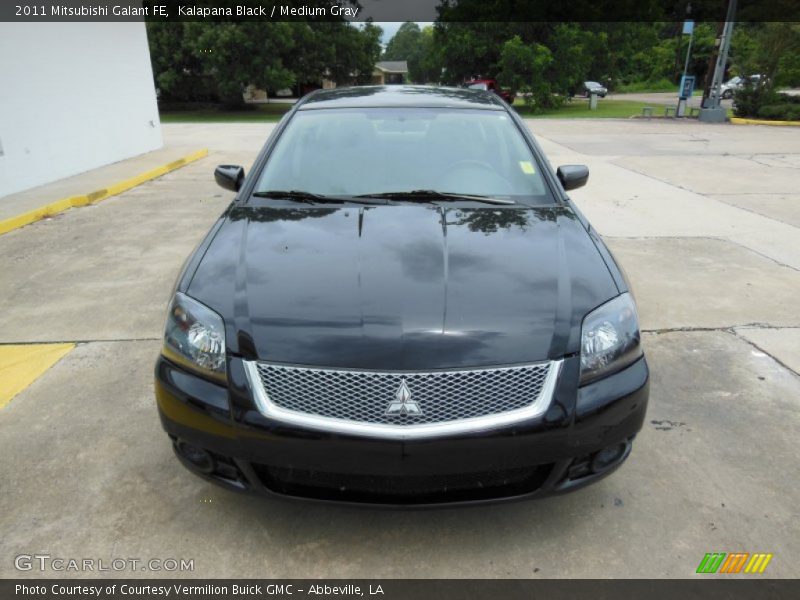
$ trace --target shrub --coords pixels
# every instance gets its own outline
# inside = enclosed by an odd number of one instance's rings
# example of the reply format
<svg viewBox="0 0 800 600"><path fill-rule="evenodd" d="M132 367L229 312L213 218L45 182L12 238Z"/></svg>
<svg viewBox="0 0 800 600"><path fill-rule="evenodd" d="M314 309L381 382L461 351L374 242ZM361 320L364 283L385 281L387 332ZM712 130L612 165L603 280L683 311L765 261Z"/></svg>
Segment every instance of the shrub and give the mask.
<svg viewBox="0 0 800 600"><path fill-rule="evenodd" d="M780 103L776 93L762 86L755 86L747 85L734 92L734 115L738 117L751 118L758 117L759 111L763 106Z"/></svg>
<svg viewBox="0 0 800 600"><path fill-rule="evenodd" d="M770 120L780 120L789 121L800 120L800 103L783 103L781 104L776 104L764 105L758 110L757 115L760 118Z"/></svg>

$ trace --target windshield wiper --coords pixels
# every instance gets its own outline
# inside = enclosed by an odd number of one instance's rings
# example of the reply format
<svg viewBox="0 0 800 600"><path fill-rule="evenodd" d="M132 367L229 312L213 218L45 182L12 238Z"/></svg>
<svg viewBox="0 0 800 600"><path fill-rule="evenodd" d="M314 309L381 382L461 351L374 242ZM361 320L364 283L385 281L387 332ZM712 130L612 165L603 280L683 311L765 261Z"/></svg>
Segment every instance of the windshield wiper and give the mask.
<svg viewBox="0 0 800 600"><path fill-rule="evenodd" d="M376 198L394 200L399 200L413 202L429 202L435 200L457 201L462 200L479 202L498 205L512 205L517 203L511 200L505 200L482 195L476 195L453 193L422 189L404 192L384 192L372 194L363 194L355 196L355 198Z"/></svg>
<svg viewBox="0 0 800 600"><path fill-rule="evenodd" d="M386 204L386 202L381 202L367 201L358 197L338 196L330 196L298 190L269 190L253 192L252 196L264 198L285 199L313 204L318 203L334 203L341 204L350 202L358 204Z"/></svg>

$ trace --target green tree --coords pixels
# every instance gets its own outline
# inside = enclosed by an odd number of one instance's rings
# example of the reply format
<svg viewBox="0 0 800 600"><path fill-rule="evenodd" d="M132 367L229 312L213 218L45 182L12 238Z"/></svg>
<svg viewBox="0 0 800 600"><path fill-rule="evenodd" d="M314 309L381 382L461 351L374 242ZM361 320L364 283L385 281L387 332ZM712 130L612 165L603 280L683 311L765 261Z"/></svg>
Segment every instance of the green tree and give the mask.
<svg viewBox="0 0 800 600"><path fill-rule="evenodd" d="M348 26L343 23L293 23L293 41L292 52L283 58L284 63L292 73L296 83L305 84L319 81L323 76L327 68L333 61L333 45L328 41L337 35L340 28Z"/></svg>
<svg viewBox="0 0 800 600"><path fill-rule="evenodd" d="M289 87L296 83L317 82L328 76L339 84L352 83L368 83L380 51L380 29L370 23L359 29L346 22L274 21L220 22L151 22L147 24L151 58L156 84L160 91L160 101L196 102L201 101L216 101L231 106L243 106L243 91L249 84L267 90Z"/></svg>
<svg viewBox="0 0 800 600"><path fill-rule="evenodd" d="M202 66L202 58L195 53L187 40L185 22L147 22L147 32L156 89L159 89L159 100L164 102L216 101L215 91L201 78Z"/></svg>
<svg viewBox="0 0 800 600"><path fill-rule="evenodd" d="M404 60L408 62L409 78L413 83L423 83L438 82L441 78L441 57L434 39L434 28L430 25L421 30L417 24L412 22L405 22L398 30L387 45L382 57L385 60Z"/></svg>
<svg viewBox="0 0 800 600"><path fill-rule="evenodd" d="M385 60L394 61L409 60L419 52L419 48L421 33L419 26L413 22L404 22L388 43L382 57Z"/></svg>
<svg viewBox="0 0 800 600"><path fill-rule="evenodd" d="M553 96L551 83L544 75L553 62L553 56L548 48L540 44L525 44L519 36L514 36L503 45L499 65L500 69L498 77L504 84L519 93L524 95L526 104L533 110L541 110L552 105L555 101Z"/></svg>
<svg viewBox="0 0 800 600"><path fill-rule="evenodd" d="M344 22L322 22L320 23L295 23L294 50L284 60L297 82L308 83L328 78L340 85L355 83L368 83L380 52L381 29L369 22L361 29Z"/></svg>
<svg viewBox="0 0 800 600"><path fill-rule="evenodd" d="M438 46L436 45L433 26L427 26L421 30L419 42L419 52L409 60L409 76L411 80L416 83L438 83L442 77L442 58Z"/></svg>
<svg viewBox="0 0 800 600"><path fill-rule="evenodd" d="M789 22L768 22L746 26L740 36L734 35L733 46L734 46L732 71L743 76L758 74L763 76L758 85L753 86L746 82L744 89L736 92L735 112L737 116L785 119L797 119L800 111L794 107L791 97L776 93L778 87L800 83L800 24Z"/></svg>
<svg viewBox="0 0 800 600"><path fill-rule="evenodd" d="M441 22L436 24L435 40L439 48L441 62L445 69L444 81L457 84L474 75L497 78L501 86L524 92L515 88L520 73L525 74L546 62L546 66L538 82L526 82L526 90L536 88L536 102L539 107L559 105L591 74L596 53L606 50L607 35L600 35L588 26L563 23L531 22L499 22L459 23ZM540 62L528 69L518 56L536 57ZM523 47L529 48L531 52L526 52Z"/></svg>
<svg viewBox="0 0 800 600"><path fill-rule="evenodd" d="M716 31L717 25L713 23L697 23L695 25L690 60L688 69L688 73L697 77L698 87L704 87L707 80L712 75L708 69L710 58L714 50L716 42ZM679 77L682 73L685 57L686 48L688 44L688 36L683 36L681 58L675 81L679 81Z"/></svg>
<svg viewBox="0 0 800 600"><path fill-rule="evenodd" d="M380 41L382 30L368 21L362 29L347 25L337 30L337 34L327 41L332 47L332 60L326 71L329 78L339 85L348 84L354 84L361 85L370 83L375 64L379 59L381 50Z"/></svg>
<svg viewBox="0 0 800 600"><path fill-rule="evenodd" d="M488 77L495 77L499 69L500 54L504 43L518 33L511 23L485 22L453 23L447 22L435 23L434 40L441 57L441 64L444 70L443 83L458 84L477 75Z"/></svg>
<svg viewBox="0 0 800 600"><path fill-rule="evenodd" d="M558 24L549 37L548 46L552 54L552 60L546 69L545 76L550 83L554 91L559 94L559 98L566 97L576 91L582 82L589 78L589 72L592 61L592 54L594 34L574 24ZM550 99L551 103L558 103L557 99Z"/></svg>
<svg viewBox="0 0 800 600"><path fill-rule="evenodd" d="M612 88L617 85L643 79L640 66L649 55L650 51L659 41L658 25L651 23L632 23L605 22L601 23L591 23L584 26L594 34L587 49L592 60L588 71L588 78L607 84Z"/></svg>
<svg viewBox="0 0 800 600"><path fill-rule="evenodd" d="M249 84L264 89L277 89L293 85L295 81L294 75L284 62L284 57L290 55L294 49L294 32L297 24L286 22L249 21L238 23L186 22L186 38L189 46L201 59L204 73L210 75L215 85L219 99L226 105L235 106L244 104L243 91Z"/></svg>
<svg viewBox="0 0 800 600"><path fill-rule="evenodd" d="M732 69L736 74L743 75L761 74L766 76L765 91L770 92L776 87L800 84L800 24L789 22L768 22L741 27L740 31L734 33Z"/></svg>

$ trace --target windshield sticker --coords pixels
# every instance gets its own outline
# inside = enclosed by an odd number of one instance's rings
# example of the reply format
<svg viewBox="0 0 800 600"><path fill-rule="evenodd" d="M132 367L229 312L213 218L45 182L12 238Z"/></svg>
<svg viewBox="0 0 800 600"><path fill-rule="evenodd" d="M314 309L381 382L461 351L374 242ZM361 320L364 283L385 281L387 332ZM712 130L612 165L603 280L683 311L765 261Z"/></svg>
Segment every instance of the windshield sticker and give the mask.
<svg viewBox="0 0 800 600"><path fill-rule="evenodd" d="M536 173L535 169L533 165L530 161L519 161L520 169L526 174L532 175Z"/></svg>

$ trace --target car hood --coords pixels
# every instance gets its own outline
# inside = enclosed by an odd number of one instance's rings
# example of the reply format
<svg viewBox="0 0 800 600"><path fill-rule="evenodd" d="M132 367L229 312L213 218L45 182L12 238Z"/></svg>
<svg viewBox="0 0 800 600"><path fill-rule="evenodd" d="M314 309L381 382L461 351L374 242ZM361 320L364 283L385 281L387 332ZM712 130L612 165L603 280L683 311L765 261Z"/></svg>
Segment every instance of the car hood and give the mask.
<svg viewBox="0 0 800 600"><path fill-rule="evenodd" d="M285 363L350 368L401 370L449 368L533 362L578 352L581 320L587 312L619 293L603 259L574 213L566 207L441 208L430 204L368 207L278 208L232 207L190 280L187 292L223 316L229 352L248 358Z"/></svg>

